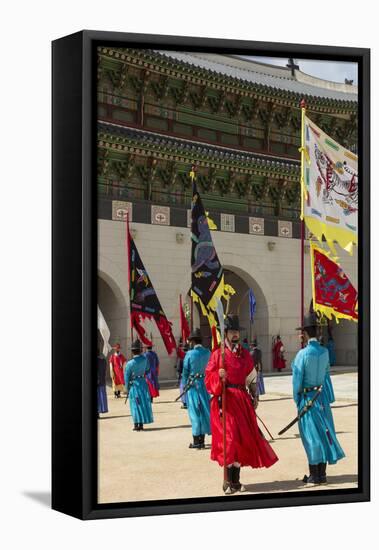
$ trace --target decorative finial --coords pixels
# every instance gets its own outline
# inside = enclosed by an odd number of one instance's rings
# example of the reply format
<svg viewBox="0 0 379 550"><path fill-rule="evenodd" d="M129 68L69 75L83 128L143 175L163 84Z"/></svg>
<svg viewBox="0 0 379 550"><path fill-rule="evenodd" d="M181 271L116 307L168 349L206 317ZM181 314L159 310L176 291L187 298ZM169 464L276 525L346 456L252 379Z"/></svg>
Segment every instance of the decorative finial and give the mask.
<svg viewBox="0 0 379 550"><path fill-rule="evenodd" d="M300 106L303 110L303 107L305 110L306 106L306 102L304 98L300 101Z"/></svg>

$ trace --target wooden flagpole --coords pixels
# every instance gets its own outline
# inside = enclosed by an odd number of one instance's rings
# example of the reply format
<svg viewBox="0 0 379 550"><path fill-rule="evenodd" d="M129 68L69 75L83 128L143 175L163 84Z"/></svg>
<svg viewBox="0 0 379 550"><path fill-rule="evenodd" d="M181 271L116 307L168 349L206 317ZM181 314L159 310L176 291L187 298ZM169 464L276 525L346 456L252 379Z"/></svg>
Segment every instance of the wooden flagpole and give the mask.
<svg viewBox="0 0 379 550"><path fill-rule="evenodd" d="M222 402L221 406L222 412L222 429L223 451L223 489L225 492L227 485L227 478L226 443L226 382L224 377L222 380ZM222 304L221 300L217 297L217 306L216 310L218 319L219 320L220 334L221 364L221 368L225 370L225 341L224 318L224 313Z"/></svg>
<svg viewBox="0 0 379 550"><path fill-rule="evenodd" d="M227 481L227 475L226 452L226 405L225 407L226 401L226 382L224 377L222 381L222 418L223 440L223 477L224 483L224 488ZM223 333L221 336L221 344L222 366L223 370L225 366L225 342L224 340L225 336Z"/></svg>
<svg viewBox="0 0 379 550"><path fill-rule="evenodd" d="M304 269L305 235L304 208L304 200L306 193L304 178L305 158L305 120L306 104L305 99L302 99L300 103L301 111L301 146L300 150L301 154L301 213L300 217L301 219L301 287L300 285L301 299L300 326L302 327L304 323ZM304 347L303 338L301 342L301 347Z"/></svg>
<svg viewBox="0 0 379 550"><path fill-rule="evenodd" d="M130 325L131 345L132 345L134 338L133 326L131 316L131 309L130 286L130 240L128 240L132 237L130 235L129 222L129 212L127 212L126 215L126 240L127 262L128 279L129 293L129 313Z"/></svg>

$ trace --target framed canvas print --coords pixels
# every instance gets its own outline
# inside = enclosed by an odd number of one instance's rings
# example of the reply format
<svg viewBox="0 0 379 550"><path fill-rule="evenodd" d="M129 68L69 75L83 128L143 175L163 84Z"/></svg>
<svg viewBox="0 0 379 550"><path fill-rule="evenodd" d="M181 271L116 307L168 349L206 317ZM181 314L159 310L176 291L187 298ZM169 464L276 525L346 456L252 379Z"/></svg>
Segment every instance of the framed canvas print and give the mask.
<svg viewBox="0 0 379 550"><path fill-rule="evenodd" d="M370 495L369 228L369 70L370 52L365 49L85 31L53 41L53 509L84 519L366 501Z"/></svg>

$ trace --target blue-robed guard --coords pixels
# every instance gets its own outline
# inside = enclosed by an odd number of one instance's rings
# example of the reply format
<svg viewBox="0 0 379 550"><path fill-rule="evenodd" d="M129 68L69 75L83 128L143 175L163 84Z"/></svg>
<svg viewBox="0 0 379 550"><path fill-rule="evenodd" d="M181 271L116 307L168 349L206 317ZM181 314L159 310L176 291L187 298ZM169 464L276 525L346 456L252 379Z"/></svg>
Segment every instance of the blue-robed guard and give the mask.
<svg viewBox="0 0 379 550"><path fill-rule="evenodd" d="M304 476L303 482L314 484L322 484L327 482L326 473L326 464L334 464L345 456L337 438L330 404L335 400L330 374L329 356L328 351L325 347L321 346L317 339L317 317L313 312L304 318L304 326L297 329L302 331L305 347L298 352L292 364L293 382L293 397L298 408L299 428L301 439L309 462L309 476Z"/></svg>
<svg viewBox="0 0 379 550"><path fill-rule="evenodd" d="M97 359L97 400L98 414L98 418L100 418L100 413L108 413L108 406L106 388L106 377L107 363L104 355L103 355L98 348Z"/></svg>
<svg viewBox="0 0 379 550"><path fill-rule="evenodd" d="M257 337L253 339L252 345L252 349L250 353L253 360L254 366L257 374L256 377L256 397L259 401L259 396L265 394L265 388L263 375L262 356L262 352L258 345Z"/></svg>
<svg viewBox="0 0 379 550"><path fill-rule="evenodd" d="M146 380L148 385L149 391L151 398L151 402L153 402L153 398L159 396L159 391L160 387L159 382L159 359L157 353L153 350L153 346L149 345L146 349L145 356L147 358L149 367L146 376Z"/></svg>
<svg viewBox="0 0 379 550"><path fill-rule="evenodd" d="M127 362L124 375L125 381L126 394L130 404L130 409L134 424L133 431L139 431L143 430L143 425L148 424L153 422L153 417L151 401L148 385L146 381L145 376L149 368L148 360L142 353L142 346L140 340L136 339L132 344L131 349L133 358Z"/></svg>
<svg viewBox="0 0 379 550"><path fill-rule="evenodd" d="M333 337L331 336L329 336L326 346L328 350L329 356L329 360L330 366L334 366L336 363L335 343Z"/></svg>
<svg viewBox="0 0 379 550"><path fill-rule="evenodd" d="M183 373L183 369L185 356L186 354L189 350L189 346L187 342L186 341L182 347L182 357L178 357L177 368L177 372L179 385L179 389L181 397L182 406L180 407L183 409L187 409L187 407L186 392L183 391L184 389L182 377Z"/></svg>
<svg viewBox="0 0 379 550"><path fill-rule="evenodd" d="M190 448L201 449L205 448L205 434L211 434L210 421L210 397L205 386L205 370L210 357L210 351L202 346L202 337L199 329L195 329L189 336L190 349L186 354L183 365L182 380L183 388L185 392L188 412L192 427L193 442L189 446Z"/></svg>

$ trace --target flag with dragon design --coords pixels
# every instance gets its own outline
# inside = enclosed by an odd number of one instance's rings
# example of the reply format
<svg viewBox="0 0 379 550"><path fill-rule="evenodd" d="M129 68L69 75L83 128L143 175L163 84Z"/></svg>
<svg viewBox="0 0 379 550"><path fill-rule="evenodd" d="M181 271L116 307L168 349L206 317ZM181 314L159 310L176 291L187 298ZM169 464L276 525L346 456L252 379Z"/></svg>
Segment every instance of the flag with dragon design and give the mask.
<svg viewBox="0 0 379 550"><path fill-rule="evenodd" d="M358 293L344 271L336 262L332 260L328 253L311 242L312 292L313 290L313 309L330 319L334 316L337 322L339 319L358 320Z"/></svg>
<svg viewBox="0 0 379 550"><path fill-rule="evenodd" d="M303 172L304 194L303 214L305 222L310 232L314 234L321 243L323 235L335 255L334 242L338 242L339 245L351 254L353 250L353 244L357 244L358 238L358 156L342 146L320 129L312 120L304 116L304 160L302 168Z"/></svg>

